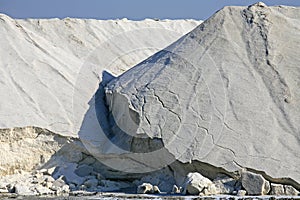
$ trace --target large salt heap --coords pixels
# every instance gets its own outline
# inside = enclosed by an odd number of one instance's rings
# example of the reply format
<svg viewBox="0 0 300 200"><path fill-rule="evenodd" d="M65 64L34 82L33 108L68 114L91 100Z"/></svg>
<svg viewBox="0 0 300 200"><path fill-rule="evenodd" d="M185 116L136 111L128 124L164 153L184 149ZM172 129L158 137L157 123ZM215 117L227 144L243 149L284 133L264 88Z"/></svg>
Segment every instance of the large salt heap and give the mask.
<svg viewBox="0 0 300 200"><path fill-rule="evenodd" d="M61 19L14 19L0 13L0 32L2 36L0 40L1 47L0 52L1 57L0 66L0 91L3 96L0 101L0 128L8 128L30 126L35 126L48 129L56 133L76 137L88 106L88 102L95 92L101 79L101 72L106 69L115 75L120 74L173 42L197 26L201 21L189 20L167 20L157 21L149 19L141 21L131 21L126 19L114 20L76 19L69 18Z"/></svg>
<svg viewBox="0 0 300 200"><path fill-rule="evenodd" d="M0 76L0 91L2 95L0 102L0 194L36 195L63 194L77 195L87 192L114 192L161 193L204 195L229 194L234 195L299 195L300 184L300 140L299 85L300 9L291 7L268 7L261 2L248 7L226 7L185 36L179 38L201 22L192 20L145 20L141 22L134 22L126 19L105 21L72 19L29 20L15 20L0 14L1 49ZM164 48L177 39L176 43ZM120 77L113 77L125 71Z"/></svg>
<svg viewBox="0 0 300 200"><path fill-rule="evenodd" d="M93 142L93 154L107 164L120 170L131 172L144 172L154 170L172 163L176 174L189 169L188 165L194 165L193 171L200 162L209 171L223 171L230 173L244 168L261 174L269 180L292 185L300 189L300 77L300 8L280 6L272 7L260 3L247 7L226 7L173 44L149 58L110 82L106 86L107 122L100 121L102 134L108 138ZM107 148L108 140L111 145ZM204 167L198 170L205 171Z"/></svg>
<svg viewBox="0 0 300 200"><path fill-rule="evenodd" d="M102 78L101 74L104 69L115 75L118 75L150 56L159 50L164 48L197 26L202 21L190 20L156 20L148 19L141 21L133 21L125 19L113 20L74 19L70 18L60 19L14 19L0 13L0 31L1 35L0 62L0 144L0 175L12 174L22 170L26 171L31 170L47 162L50 158L62 145L61 136L78 138L78 132L85 114L89 107L89 102L97 89ZM88 134L89 131L81 130L81 134ZM70 153L78 150L69 148Z"/></svg>

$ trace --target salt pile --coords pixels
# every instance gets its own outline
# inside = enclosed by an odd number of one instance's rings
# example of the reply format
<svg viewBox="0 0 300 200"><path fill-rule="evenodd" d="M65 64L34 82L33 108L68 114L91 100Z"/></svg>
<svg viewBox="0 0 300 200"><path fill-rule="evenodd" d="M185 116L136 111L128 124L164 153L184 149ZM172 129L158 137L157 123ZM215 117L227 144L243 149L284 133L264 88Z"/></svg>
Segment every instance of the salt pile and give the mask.
<svg viewBox="0 0 300 200"><path fill-rule="evenodd" d="M261 2L247 7L225 7L203 23L191 20L172 21L168 20L161 21L147 20L140 22L132 22L127 20L107 21L68 19L36 20L15 20L1 14L2 49L0 89L4 96L1 100L0 118L1 122L0 140L2 150L0 192L24 195L73 195L120 191L153 194L217 195L280 195L297 196L300 189L300 124L300 91L299 87L300 65L300 12L299 8L281 6L269 7Z"/></svg>

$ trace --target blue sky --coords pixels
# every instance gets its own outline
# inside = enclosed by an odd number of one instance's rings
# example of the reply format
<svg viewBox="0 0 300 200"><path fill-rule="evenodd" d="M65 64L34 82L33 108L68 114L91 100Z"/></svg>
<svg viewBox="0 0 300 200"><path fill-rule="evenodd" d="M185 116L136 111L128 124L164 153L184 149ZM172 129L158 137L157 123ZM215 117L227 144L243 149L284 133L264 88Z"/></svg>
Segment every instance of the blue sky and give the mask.
<svg viewBox="0 0 300 200"><path fill-rule="evenodd" d="M15 18L52 18L56 17L61 18L69 17L84 18L107 19L126 18L134 20L140 20L146 18L173 19L206 19L218 10L227 5L249 5L258 1L256 0L148 0L150 1L142 0L0 0L0 12ZM282 5L300 6L300 0L267 0L263 1L268 5Z"/></svg>

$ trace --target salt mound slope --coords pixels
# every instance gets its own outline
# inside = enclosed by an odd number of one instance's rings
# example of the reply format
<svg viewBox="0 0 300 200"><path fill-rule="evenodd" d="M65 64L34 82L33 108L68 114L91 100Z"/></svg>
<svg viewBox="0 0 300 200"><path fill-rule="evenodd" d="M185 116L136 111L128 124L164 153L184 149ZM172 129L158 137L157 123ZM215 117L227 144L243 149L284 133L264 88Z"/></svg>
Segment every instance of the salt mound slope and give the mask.
<svg viewBox="0 0 300 200"><path fill-rule="evenodd" d="M173 42L198 25L201 21L189 20L169 20L157 21L148 19L143 21L115 20L102 21L98 20L74 19L67 18L62 20L58 19L41 19L15 20L1 13L0 18L0 47L0 91L1 95L0 106L0 128L7 128L31 126L46 128L53 132L69 136L77 136L85 114L89 106L89 102L102 79L101 74L103 70L107 70L114 74L118 75Z"/></svg>
<svg viewBox="0 0 300 200"><path fill-rule="evenodd" d="M244 168L265 174L270 180L282 182L290 181L299 188L300 178L300 77L300 8L279 6L275 7L268 7L261 3L246 7L226 7L173 44L123 74L109 83L106 89L106 98L110 113L109 118L111 139L118 148L135 153L153 153L153 157L144 156L144 159L119 152L121 162L127 157L136 162L141 167L155 167L155 163L163 163L158 150L164 149L165 154L183 163L198 161L204 162L231 172ZM97 157L109 158L111 151L100 149ZM119 143L121 137L126 139ZM116 148L115 154L119 153Z"/></svg>

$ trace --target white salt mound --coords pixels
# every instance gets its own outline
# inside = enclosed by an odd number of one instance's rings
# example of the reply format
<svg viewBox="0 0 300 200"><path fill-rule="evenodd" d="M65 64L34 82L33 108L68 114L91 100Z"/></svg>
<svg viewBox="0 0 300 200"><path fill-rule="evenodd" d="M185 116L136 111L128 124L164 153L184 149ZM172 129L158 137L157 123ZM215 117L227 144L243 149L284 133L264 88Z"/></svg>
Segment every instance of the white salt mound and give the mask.
<svg viewBox="0 0 300 200"><path fill-rule="evenodd" d="M300 185L300 73L300 8L280 6L268 7L261 2L248 7L226 7L164 50L156 54L110 82L106 88L106 99L110 112L109 121L113 138L126 138L128 143L114 142L120 148L133 153L129 155L118 152L118 148L114 150L121 160L130 157L141 169L157 167L174 159L181 163L200 162L231 172L237 171L244 168L259 172L272 181L292 184L299 189ZM153 153L152 159L137 156L132 154L141 152ZM99 146L98 157L109 158L108 151L104 151ZM165 162L160 159L161 152L170 160ZM177 167L175 171L181 168Z"/></svg>
<svg viewBox="0 0 300 200"><path fill-rule="evenodd" d="M69 136L77 136L84 115L89 106L88 103L94 94L102 77L102 71L107 70L114 75L118 75L176 40L202 22L193 20L165 20L161 21L147 20L141 21L119 20L109 20L75 19L67 18L62 20L58 19L38 19L16 20L0 13L0 42L1 46L0 51L1 58L0 63L0 91L1 95L0 104L0 128L7 128L31 126L46 128L54 132Z"/></svg>

